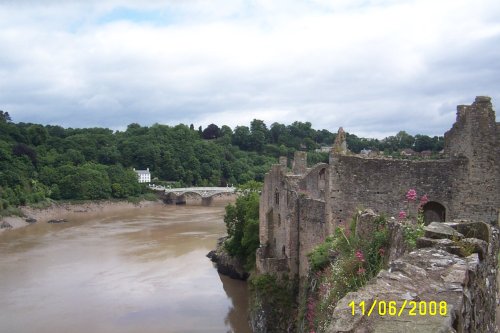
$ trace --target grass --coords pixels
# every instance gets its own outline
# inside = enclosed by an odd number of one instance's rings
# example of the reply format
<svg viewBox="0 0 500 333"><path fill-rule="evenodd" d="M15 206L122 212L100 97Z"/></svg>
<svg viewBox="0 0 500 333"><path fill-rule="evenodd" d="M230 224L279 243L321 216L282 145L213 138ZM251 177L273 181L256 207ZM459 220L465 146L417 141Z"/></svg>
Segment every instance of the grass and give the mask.
<svg viewBox="0 0 500 333"><path fill-rule="evenodd" d="M0 210L0 216L2 217L15 216L24 217L24 215L21 210L21 209L17 207L10 206L8 207Z"/></svg>

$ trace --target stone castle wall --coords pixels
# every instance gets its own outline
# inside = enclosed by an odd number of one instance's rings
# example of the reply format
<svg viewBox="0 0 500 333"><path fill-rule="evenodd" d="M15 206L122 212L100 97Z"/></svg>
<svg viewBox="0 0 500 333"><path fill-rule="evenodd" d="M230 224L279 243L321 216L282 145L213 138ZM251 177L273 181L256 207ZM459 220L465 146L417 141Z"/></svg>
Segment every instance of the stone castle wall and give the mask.
<svg viewBox="0 0 500 333"><path fill-rule="evenodd" d="M396 216L400 210L405 209L404 194L412 187L420 196L426 194L431 202L443 209L430 216L439 220L468 219L494 224L498 222L500 203L500 124L495 122L495 115L489 97L477 97L473 105L457 107L457 121L445 135L445 159L430 161L395 160L379 158L364 158L346 153L345 144L339 139L331 153L329 164L319 164L307 169L307 155L303 152L296 152L291 172L287 168L286 158L280 158L280 164L274 166L266 176L260 204L260 248L257 255L257 270L262 273L289 273L304 276L308 270L307 254L339 225L345 225L358 208L370 208L377 212Z"/></svg>
<svg viewBox="0 0 500 333"><path fill-rule="evenodd" d="M338 155L331 165L330 192L330 206L332 210L331 215L335 220L335 224L343 225L361 208L371 208L377 213L397 216L399 211L408 209L405 200L405 193L410 189L415 189L419 196L426 194L430 200L438 202L446 208L448 220L460 217L456 205L455 195L457 186L455 180L463 178L466 171L466 163L463 159L439 161L420 161L369 159L354 156Z"/></svg>
<svg viewBox="0 0 500 333"><path fill-rule="evenodd" d="M445 135L445 145L444 150L446 155L453 159L457 157L465 157L467 161L467 174L461 178L456 190L456 203L462 207L457 214L464 215L468 218L492 223L498 219L498 210L500 206L500 149L498 145L500 138L499 124L495 122L495 114L489 97L479 96L471 106L463 105L457 107L457 119L454 125Z"/></svg>

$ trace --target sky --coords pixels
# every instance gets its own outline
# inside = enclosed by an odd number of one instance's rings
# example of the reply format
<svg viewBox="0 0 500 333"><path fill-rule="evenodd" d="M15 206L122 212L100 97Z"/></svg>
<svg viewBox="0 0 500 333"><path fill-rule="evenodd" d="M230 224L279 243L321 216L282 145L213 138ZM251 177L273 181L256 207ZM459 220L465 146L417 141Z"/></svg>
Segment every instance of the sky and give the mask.
<svg viewBox="0 0 500 333"><path fill-rule="evenodd" d="M500 0L170 0L0 0L0 110L8 111L14 121L61 125L67 127L107 127L121 131L130 123L206 126L211 123L231 126L248 125L252 119L262 119L269 126L274 122L289 124L295 121L310 121L315 129L327 129L335 133L341 125L348 132L359 136L383 138L403 130L411 134L441 135L450 128L456 117L456 104L471 104L478 95L489 95L500 106Z"/></svg>

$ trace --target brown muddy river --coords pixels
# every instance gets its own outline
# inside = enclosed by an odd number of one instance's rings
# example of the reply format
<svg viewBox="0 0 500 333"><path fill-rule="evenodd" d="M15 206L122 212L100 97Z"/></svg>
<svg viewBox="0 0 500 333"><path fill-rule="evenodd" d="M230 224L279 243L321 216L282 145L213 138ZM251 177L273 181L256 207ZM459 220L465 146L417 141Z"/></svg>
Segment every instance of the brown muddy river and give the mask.
<svg viewBox="0 0 500 333"><path fill-rule="evenodd" d="M43 223L0 233L0 332L55 333L71 332L120 333L234 332L239 333L250 332L247 322L247 296L245 283L220 276L205 254L215 247L217 238L224 234L223 207L181 206L159 206L98 215L81 214L78 218L73 217L69 223L55 225Z"/></svg>

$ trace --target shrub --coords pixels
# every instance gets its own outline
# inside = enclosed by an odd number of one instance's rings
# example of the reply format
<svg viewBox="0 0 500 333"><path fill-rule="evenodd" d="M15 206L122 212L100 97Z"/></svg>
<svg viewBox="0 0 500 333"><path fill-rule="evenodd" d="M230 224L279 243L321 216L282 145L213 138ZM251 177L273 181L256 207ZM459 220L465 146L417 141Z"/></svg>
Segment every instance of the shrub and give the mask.
<svg viewBox="0 0 500 333"><path fill-rule="evenodd" d="M334 308L337 302L349 292L354 291L365 285L367 281L377 275L384 265L389 238L385 217L381 216L374 221L377 227L370 241L366 242L361 241L355 234L357 215L352 220L349 228L350 232L346 233L343 228L338 227L332 236L328 237L325 242L317 246L308 256L311 271L309 284L310 288L306 304L302 304L302 314L303 326L307 325L309 331L320 331L326 329L330 319L329 315Z"/></svg>
<svg viewBox="0 0 500 333"><path fill-rule="evenodd" d="M239 258L247 271L250 271L255 266L255 252L259 246L259 192L263 185L254 181L242 186L239 197L237 199L235 205L231 204L226 206L224 220L226 226L228 237L225 243L225 248L230 255Z"/></svg>
<svg viewBox="0 0 500 333"><path fill-rule="evenodd" d="M275 276L270 274L262 274L264 275L253 276L249 281L249 286L253 296L251 305L254 311L257 308L263 309L266 314L266 319L268 323L272 323L272 325L268 325L269 332L285 332L296 331L292 329L295 323L295 318L297 306L296 297L298 293L298 281L295 279L291 279L286 275L281 276L279 279Z"/></svg>

